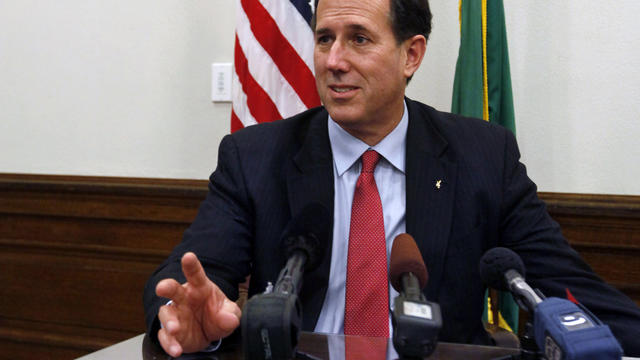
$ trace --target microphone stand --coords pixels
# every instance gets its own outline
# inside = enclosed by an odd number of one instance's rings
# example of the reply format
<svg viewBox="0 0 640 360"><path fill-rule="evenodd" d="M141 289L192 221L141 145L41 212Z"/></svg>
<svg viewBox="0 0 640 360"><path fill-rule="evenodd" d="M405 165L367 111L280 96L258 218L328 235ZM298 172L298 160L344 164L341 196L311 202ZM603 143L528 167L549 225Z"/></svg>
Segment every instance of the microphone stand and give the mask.
<svg viewBox="0 0 640 360"><path fill-rule="evenodd" d="M535 340L534 329L533 325L529 319L525 324L525 329L523 334L520 338L520 354L503 356L498 358L492 360L540 360L544 359L543 355L540 351L537 345Z"/></svg>
<svg viewBox="0 0 640 360"><path fill-rule="evenodd" d="M540 351L536 343L533 325L529 319L525 324L525 330L520 340L521 348L521 360L532 360L543 359L542 353Z"/></svg>

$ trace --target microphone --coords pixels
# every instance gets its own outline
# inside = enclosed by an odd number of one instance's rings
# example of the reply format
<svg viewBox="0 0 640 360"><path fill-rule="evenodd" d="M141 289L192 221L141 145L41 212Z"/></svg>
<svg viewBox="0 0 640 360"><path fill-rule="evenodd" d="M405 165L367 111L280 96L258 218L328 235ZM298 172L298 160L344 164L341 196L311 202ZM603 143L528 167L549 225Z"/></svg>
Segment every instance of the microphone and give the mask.
<svg viewBox="0 0 640 360"><path fill-rule="evenodd" d="M524 280L525 269L522 260L516 253L509 249L501 247L496 247L486 252L480 260L479 269L481 279L488 286L498 290L512 292L515 296L516 300L521 307L532 313L536 305L542 302L541 298Z"/></svg>
<svg viewBox="0 0 640 360"><path fill-rule="evenodd" d="M311 203L303 208L289 223L283 232L281 240L282 248L288 259L285 266L281 271L274 287L269 283L265 292L252 297L245 305L241 322L243 351L245 359L289 359L294 357L299 338L299 333L302 326L302 308L298 296L302 286L304 272L313 270L321 263L324 253L324 246L328 241L331 222L329 211L319 203Z"/></svg>
<svg viewBox="0 0 640 360"><path fill-rule="evenodd" d="M320 246L320 242L326 243L329 238L329 230L331 226L330 216L328 210L322 205L318 203L311 203L304 208L296 217L291 220L283 232L282 242L283 248L288 260L281 272L274 288L273 292L286 294L293 293L298 294L302 285L302 276L305 271L310 271L316 268L320 263L324 254L324 247Z"/></svg>
<svg viewBox="0 0 640 360"><path fill-rule="evenodd" d="M393 330L393 342L395 350L403 358L423 358L428 356L435 350L438 334L442 326L442 320L439 304L427 301L421 290L426 286L428 275L426 267L414 239L409 234L400 234L394 239L390 259L390 281L393 287L399 294L394 301L394 309L392 314Z"/></svg>
<svg viewBox="0 0 640 360"><path fill-rule="evenodd" d="M538 348L542 350L547 360L589 359L620 359L622 355L622 349L608 327L584 307L564 299L554 297L546 298L538 291L534 291L525 281L523 275L525 271L521 258L510 249L498 247L486 252L480 260L479 270L482 281L486 284L500 290L509 290L515 296L518 303L523 309L533 313L533 323L535 339Z"/></svg>

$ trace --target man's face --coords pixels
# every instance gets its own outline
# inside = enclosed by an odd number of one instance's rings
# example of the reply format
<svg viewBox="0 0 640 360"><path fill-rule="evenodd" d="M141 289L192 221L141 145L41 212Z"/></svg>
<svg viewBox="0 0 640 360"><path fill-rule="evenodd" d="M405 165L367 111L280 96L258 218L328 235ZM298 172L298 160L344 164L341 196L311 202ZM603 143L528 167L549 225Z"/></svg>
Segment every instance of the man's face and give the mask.
<svg viewBox="0 0 640 360"><path fill-rule="evenodd" d="M397 43L392 31L389 14L390 8L389 0L320 0L317 10L316 19L314 62L317 88L323 103L334 120L353 135L362 139L362 135L367 136L369 132L389 131L393 129L402 116L404 92L406 85L406 45Z"/></svg>

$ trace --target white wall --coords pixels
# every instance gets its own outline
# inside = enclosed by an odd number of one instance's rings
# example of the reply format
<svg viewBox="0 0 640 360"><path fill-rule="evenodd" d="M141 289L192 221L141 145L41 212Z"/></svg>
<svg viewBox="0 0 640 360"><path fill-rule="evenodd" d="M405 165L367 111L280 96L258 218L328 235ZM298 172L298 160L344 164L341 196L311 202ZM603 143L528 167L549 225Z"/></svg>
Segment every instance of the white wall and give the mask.
<svg viewBox="0 0 640 360"><path fill-rule="evenodd" d="M187 178L206 178L215 166L218 142L229 130L229 105L210 102L210 63L233 61L234 0L7 0L0 3L0 172ZM635 139L640 135L640 122L636 121L640 103L640 26L634 23L640 7L638 0L621 0L611 3L593 0L553 0L519 1L505 1L519 144L531 176L543 191L640 195L640 147ZM459 42L457 0L431 1L435 24L424 64L410 86L408 95L445 111L450 108L453 76Z"/></svg>
<svg viewBox="0 0 640 360"><path fill-rule="evenodd" d="M509 41L514 50L511 54L518 137L525 162L529 165L531 175L543 190L587 193L640 194L640 89L640 25L636 19L640 9L640 1L630 0L609 2L594 0L569 1L539 1L509 2L508 10Z"/></svg>
<svg viewBox="0 0 640 360"><path fill-rule="evenodd" d="M229 131L229 105L210 102L211 84L211 62L231 61L233 53L234 27L234 8L229 0L8 0L0 2L0 158L0 171L8 172L190 178L206 178L216 164L217 146L223 135Z"/></svg>

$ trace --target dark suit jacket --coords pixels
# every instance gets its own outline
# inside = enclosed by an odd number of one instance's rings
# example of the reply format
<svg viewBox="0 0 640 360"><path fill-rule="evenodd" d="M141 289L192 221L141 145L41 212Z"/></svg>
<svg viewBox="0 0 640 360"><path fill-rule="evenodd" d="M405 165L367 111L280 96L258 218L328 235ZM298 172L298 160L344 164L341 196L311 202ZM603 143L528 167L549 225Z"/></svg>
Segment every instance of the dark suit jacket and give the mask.
<svg viewBox="0 0 640 360"><path fill-rule="evenodd" d="M440 304L443 316L442 341L485 344L489 342L481 322L484 288L478 273L479 258L490 248L500 246L511 248L523 258L530 284L541 289L548 296L565 297L565 288L610 326L628 352L640 355L640 310L626 297L602 282L569 245L537 196L536 186L526 175L525 167L519 161L519 153L514 136L507 130L480 120L469 119L438 111L426 105L407 99L409 118L406 158L406 229L415 239L429 271L429 281L424 292L427 298ZM247 128L223 139L220 146L217 168L210 178L209 193L191 227L185 232L183 241L149 280L145 294L146 319L150 333L157 332L156 310L166 300L155 297L153 290L160 279L171 277L184 281L178 260L185 251L194 251L202 262L209 276L232 299L237 298L237 285L251 274L249 296L263 291L268 281L274 282L286 260L280 249L281 233L291 218L310 202L320 202L333 213L334 204L333 163L327 128L327 112L322 108L315 108L288 119ZM322 261L317 269L305 275L301 294L304 330L313 331L327 291L331 251L330 239ZM434 185L441 179L440 189Z"/></svg>

